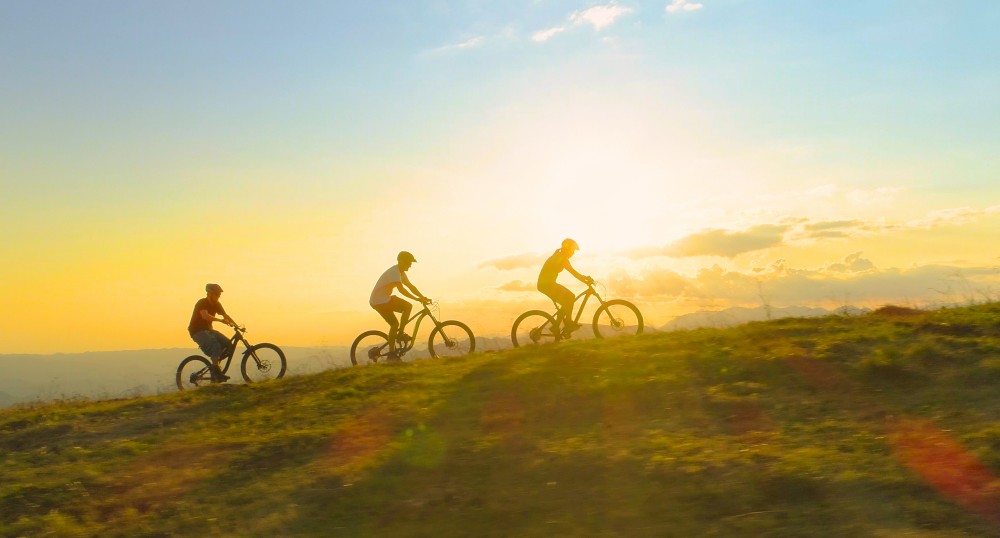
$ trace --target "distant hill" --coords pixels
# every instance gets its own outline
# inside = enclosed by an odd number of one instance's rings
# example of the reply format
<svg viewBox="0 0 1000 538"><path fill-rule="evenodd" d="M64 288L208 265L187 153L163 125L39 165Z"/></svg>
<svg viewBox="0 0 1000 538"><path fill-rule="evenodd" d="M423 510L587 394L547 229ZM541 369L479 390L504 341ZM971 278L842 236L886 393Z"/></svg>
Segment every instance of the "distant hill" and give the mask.
<svg viewBox="0 0 1000 538"><path fill-rule="evenodd" d="M105 401L70 401L0 410L0 536L715 536L736 537L917 536L921 537L1000 536L1000 303L927 312L891 307L861 316L783 319L735 328L664 332L611 340L587 340L462 357L329 370L255 385L219 385L191 391Z"/></svg>
<svg viewBox="0 0 1000 538"><path fill-rule="evenodd" d="M721 328L730 327L753 321L763 321L787 318L806 318L827 316L832 314L851 316L857 316L870 312L870 309L848 306L832 310L822 308L798 306L786 307L773 307L769 309L762 306L753 308L741 307L733 307L718 311L699 311L679 316L664 325L660 329L666 331L691 329L705 327Z"/></svg>
<svg viewBox="0 0 1000 538"><path fill-rule="evenodd" d="M198 352L196 348L165 349L41 355L0 355L0 371L5 372L0 378L0 407L27 402L74 398L117 398L159 394L176 390L174 378L177 366L183 358ZM349 347L331 346L327 347L283 347L288 363L288 376L312 373L349 364ZM238 353L230 370L236 368L235 378L239 378L238 369L242 355Z"/></svg>

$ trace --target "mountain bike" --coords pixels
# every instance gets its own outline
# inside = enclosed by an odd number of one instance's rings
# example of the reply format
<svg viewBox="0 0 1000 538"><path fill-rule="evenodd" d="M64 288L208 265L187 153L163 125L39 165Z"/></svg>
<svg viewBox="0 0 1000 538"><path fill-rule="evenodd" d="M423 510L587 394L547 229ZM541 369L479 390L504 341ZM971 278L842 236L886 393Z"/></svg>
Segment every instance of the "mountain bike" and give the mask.
<svg viewBox="0 0 1000 538"><path fill-rule="evenodd" d="M252 345L244 338L245 327L237 326L227 348L222 357L225 361L220 370L223 375L227 372L235 355L237 345L242 342L247 349L243 354L241 365L241 374L246 383L256 383L283 377L286 371L286 359L282 350L274 344L266 343ZM176 383L180 391L219 382L213 374L214 367L209 359L200 355L192 355L181 361L176 374Z"/></svg>
<svg viewBox="0 0 1000 538"><path fill-rule="evenodd" d="M426 318L430 319L434 326L430 333L427 346L430 357L455 357L467 355L475 351L476 342L472 331L466 324L455 320L439 321L431 311L431 307L438 307L437 303L424 304L422 310L407 322L413 326L412 337L401 331L397 334L396 351L395 357L390 355L388 336L386 332L375 330L366 331L357 337L353 342L350 353L351 363L356 366L390 360L401 360L402 356L414 348L421 322Z"/></svg>
<svg viewBox="0 0 1000 538"><path fill-rule="evenodd" d="M593 296L600 304L593 317L592 326L595 337L602 338L641 334L644 328L642 314L634 304L620 299L604 300L594 287L595 283L590 283L585 291L576 296L574 304L579 304L579 308L572 321L578 324L588 300ZM570 338L572 333L564 330L555 331L556 315L540 310L530 310L520 315L515 321L511 330L511 337L514 347L530 346L557 342ZM558 305L554 302L558 314Z"/></svg>

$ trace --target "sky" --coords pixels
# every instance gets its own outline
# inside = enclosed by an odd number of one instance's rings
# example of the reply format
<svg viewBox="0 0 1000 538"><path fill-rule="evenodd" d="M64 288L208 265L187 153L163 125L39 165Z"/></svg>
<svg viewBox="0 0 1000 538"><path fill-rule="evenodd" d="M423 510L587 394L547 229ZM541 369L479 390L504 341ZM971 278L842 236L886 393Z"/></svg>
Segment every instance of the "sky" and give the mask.
<svg viewBox="0 0 1000 538"><path fill-rule="evenodd" d="M409 277L424 294L439 301L441 318L462 319L480 335L503 335L519 312L552 304L532 287L541 264L566 236L581 244L573 266L603 282L602 292L636 301L652 327L689 312L739 306L939 306L1000 299L1000 33L1000 3L989 1L656 0L593 2L567 0L339 2L18 2L0 2L0 354L194 347L185 328L207 281L223 285L222 303L253 340L289 345L347 345L360 331L385 324L367 303L371 287L401 249L417 255ZM565 274L560 281L579 293L583 286Z"/></svg>

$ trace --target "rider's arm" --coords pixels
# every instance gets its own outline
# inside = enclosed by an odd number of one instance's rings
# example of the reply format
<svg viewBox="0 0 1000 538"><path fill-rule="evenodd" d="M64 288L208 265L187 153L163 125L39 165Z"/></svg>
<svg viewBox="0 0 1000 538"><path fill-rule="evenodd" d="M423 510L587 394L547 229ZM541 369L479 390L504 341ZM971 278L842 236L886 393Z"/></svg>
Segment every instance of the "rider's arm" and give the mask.
<svg viewBox="0 0 1000 538"><path fill-rule="evenodd" d="M235 321L227 314L224 308L220 302L217 306L219 311L223 317L222 322L235 327L236 325Z"/></svg>
<svg viewBox="0 0 1000 538"><path fill-rule="evenodd" d="M574 269L568 261L567 261L565 269L576 278L582 282L588 284L592 283L593 279L589 276L583 275Z"/></svg>
<svg viewBox="0 0 1000 538"><path fill-rule="evenodd" d="M405 273L401 273L401 284L397 286L401 293L412 299L422 302L430 302L430 300L421 293L409 280ZM405 289L408 288L414 293L412 294Z"/></svg>
<svg viewBox="0 0 1000 538"><path fill-rule="evenodd" d="M223 311L221 311L223 318L221 319L217 318L210 314L207 309L203 309L198 312L204 321L217 322L225 323L231 325L235 325L235 323L230 316Z"/></svg>

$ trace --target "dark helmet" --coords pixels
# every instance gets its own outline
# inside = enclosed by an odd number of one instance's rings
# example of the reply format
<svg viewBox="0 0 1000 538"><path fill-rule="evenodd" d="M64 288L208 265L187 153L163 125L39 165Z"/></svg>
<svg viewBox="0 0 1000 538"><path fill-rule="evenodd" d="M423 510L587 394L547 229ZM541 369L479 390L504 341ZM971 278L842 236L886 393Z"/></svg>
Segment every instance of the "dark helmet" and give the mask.
<svg viewBox="0 0 1000 538"><path fill-rule="evenodd" d="M210 284L206 284L205 289L206 292L220 292L220 294L223 290L221 286L217 284L213 283L208 283Z"/></svg>
<svg viewBox="0 0 1000 538"><path fill-rule="evenodd" d="M577 251L581 249L575 240L568 238L564 239L561 245L562 250L570 250Z"/></svg>
<svg viewBox="0 0 1000 538"><path fill-rule="evenodd" d="M415 263L416 261L415 257L410 252L406 251L401 251L397 257L397 262L402 263L406 262Z"/></svg>

